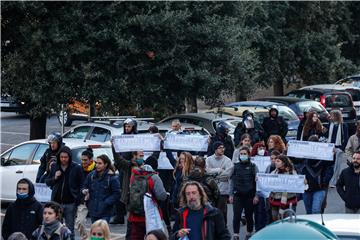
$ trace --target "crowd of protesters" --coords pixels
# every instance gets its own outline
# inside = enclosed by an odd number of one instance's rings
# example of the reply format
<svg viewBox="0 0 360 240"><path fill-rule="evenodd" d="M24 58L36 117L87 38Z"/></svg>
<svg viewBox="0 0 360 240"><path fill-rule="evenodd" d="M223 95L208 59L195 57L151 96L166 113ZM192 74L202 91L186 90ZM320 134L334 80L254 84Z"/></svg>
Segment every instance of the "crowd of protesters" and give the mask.
<svg viewBox="0 0 360 240"><path fill-rule="evenodd" d="M60 134L49 135L49 148L42 157L36 181L46 183L52 190L51 201L43 205L36 200L33 183L27 179L20 180L16 187L17 199L7 209L2 228L3 239L10 239L13 234L23 234L25 239L74 239L76 228L82 239L110 239L109 224L127 224L126 239L136 240L149 239L240 239L240 223L246 223L246 239L272 222L284 216L286 209L290 208L296 211L298 201L303 200L307 215L324 212L328 190L333 184L345 204L346 213L360 213L360 122L355 134L349 137L340 111L331 111L329 129L325 128L320 121L316 112L308 111L298 130L298 140L318 142L325 138L325 142L335 144L333 161L323 161L315 159L300 159L286 156L287 148L286 136L288 129L286 121L280 116L276 107L272 107L261 125L250 111L244 111L243 121L236 127L233 140L226 124L221 122L217 125L216 134L209 138L207 156L196 156L186 151L177 151L175 157L170 150L164 150L174 170L157 169L160 152L154 152L145 159L142 149L134 152L116 152L112 140L113 160L106 155L94 156L91 148L84 151L81 157L82 165L72 162L71 150L63 144ZM284 192L261 192L256 189L258 168L250 159L256 156L268 156L271 161L264 173L274 174L305 175L305 183L308 187L303 194ZM147 229L144 199L149 195L167 227L151 230ZM137 122L133 119L127 119L124 123L124 134L137 134ZM174 120L167 134L183 134L179 120ZM227 204L232 204L233 210L232 216L233 236L231 236L227 226L228 221ZM92 224L90 231L86 230L85 221L88 216L91 220ZM154 134L159 133L155 125L148 130ZM344 169L340 166L346 162L350 165Z"/></svg>

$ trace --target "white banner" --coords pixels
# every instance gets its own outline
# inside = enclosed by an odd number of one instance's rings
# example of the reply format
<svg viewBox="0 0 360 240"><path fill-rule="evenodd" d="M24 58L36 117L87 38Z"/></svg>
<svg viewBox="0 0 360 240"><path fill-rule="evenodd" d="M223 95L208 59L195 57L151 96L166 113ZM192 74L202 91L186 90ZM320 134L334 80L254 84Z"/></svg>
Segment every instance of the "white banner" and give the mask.
<svg viewBox="0 0 360 240"><path fill-rule="evenodd" d="M287 156L295 157L299 158L312 159L323 160L332 161L334 156L334 149L335 145L332 143L313 142L305 141L290 140L288 143L288 147Z"/></svg>
<svg viewBox="0 0 360 240"><path fill-rule="evenodd" d="M272 174L258 173L257 176L257 180L256 184L257 188L257 191L266 192L279 192L300 193L304 193L305 187L305 175L300 175L278 174Z"/></svg>
<svg viewBox="0 0 360 240"><path fill-rule="evenodd" d="M35 198L40 202L47 202L51 201L51 197L52 191L45 183L36 183L34 184L35 192Z"/></svg>
<svg viewBox="0 0 360 240"><path fill-rule="evenodd" d="M208 146L208 136L199 135L175 134L168 134L165 139L164 144L164 149L179 150L194 151L203 152L207 152Z"/></svg>
<svg viewBox="0 0 360 240"><path fill-rule="evenodd" d="M141 150L146 151L160 151L160 139L158 134L133 134L129 135L123 134L125 135L115 136L114 139L114 143L115 151L118 152L128 152Z"/></svg>
<svg viewBox="0 0 360 240"><path fill-rule="evenodd" d="M266 169L271 163L271 161L270 156L253 156L255 157L251 157L251 161L257 165L255 166L257 166L260 173L264 173Z"/></svg>
<svg viewBox="0 0 360 240"><path fill-rule="evenodd" d="M166 153L167 152L160 152L159 158L158 161L158 169L171 170L175 169L174 168L171 164L169 159L167 158Z"/></svg>

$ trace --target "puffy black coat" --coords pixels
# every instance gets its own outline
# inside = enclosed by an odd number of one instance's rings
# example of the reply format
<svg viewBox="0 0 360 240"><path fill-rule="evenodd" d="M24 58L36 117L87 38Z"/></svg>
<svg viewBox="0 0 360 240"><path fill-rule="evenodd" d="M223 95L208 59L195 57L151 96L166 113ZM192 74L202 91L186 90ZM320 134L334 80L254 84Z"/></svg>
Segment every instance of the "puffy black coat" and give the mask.
<svg viewBox="0 0 360 240"><path fill-rule="evenodd" d="M23 179L29 183L29 197L25 199L18 199L13 203L8 206L4 220L2 226L2 235L4 239L7 239L12 233L17 232L21 232L26 235L27 238L30 239L32 234L35 229L39 227L42 223L43 217L43 210L42 206L34 197L35 192L34 190L34 186L29 179Z"/></svg>
<svg viewBox="0 0 360 240"><path fill-rule="evenodd" d="M202 229L204 230L206 229L205 235L203 240L230 240L231 236L225 224L224 219L221 212L217 208L213 207L209 204L205 205L206 213L203 219ZM186 208L181 208L176 215L175 222L173 228L173 233L170 239L173 240L178 240L179 238L177 235L180 229L184 228L183 223L183 215Z"/></svg>
<svg viewBox="0 0 360 240"><path fill-rule="evenodd" d="M243 121L238 123L237 127L235 128L234 137L234 142L235 146L238 146L240 144L241 136L246 133L250 135L251 137L252 144L255 144L256 142L264 140L264 130L260 123L258 121L254 120L254 128L247 129Z"/></svg>

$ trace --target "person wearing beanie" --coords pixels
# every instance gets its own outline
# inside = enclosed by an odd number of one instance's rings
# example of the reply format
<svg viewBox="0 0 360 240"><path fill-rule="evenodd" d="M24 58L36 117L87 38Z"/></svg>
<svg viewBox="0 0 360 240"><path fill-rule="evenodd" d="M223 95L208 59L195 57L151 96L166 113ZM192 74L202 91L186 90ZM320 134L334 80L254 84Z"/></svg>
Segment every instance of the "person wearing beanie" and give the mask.
<svg viewBox="0 0 360 240"><path fill-rule="evenodd" d="M34 185L29 179L23 178L18 181L17 186L16 192L17 197L16 201L8 206L2 226L2 235L4 239L8 239L10 235L16 232L20 232L24 234L29 240L32 233L38 226L42 224L42 213L43 209L41 204L34 198L35 192Z"/></svg>
<svg viewBox="0 0 360 240"><path fill-rule="evenodd" d="M77 205L79 204L80 200L80 190L83 179L82 171L81 166L73 162L72 161L72 154L70 148L66 146L60 149L56 164L51 168L50 176L46 179L46 183L52 190L51 200L60 204L63 209L65 221L71 232L71 239L74 239L74 224Z"/></svg>
<svg viewBox="0 0 360 240"><path fill-rule="evenodd" d="M214 154L216 149L215 149L213 144L218 141L222 143L225 148L224 155L231 159L233 155L234 149L234 145L232 137L228 134L229 130L228 126L224 121L220 121L217 125L216 130L216 134L210 137L209 142L207 154L207 156L210 156Z"/></svg>
<svg viewBox="0 0 360 240"><path fill-rule="evenodd" d="M215 141L212 145L212 148L215 149L215 153L206 159L206 172L214 176L217 181L220 192L220 196L216 207L222 212L224 217L225 223L227 223L227 202L229 197L230 185L230 177L232 176L234 165L229 157L225 156L225 148L223 143L219 141Z"/></svg>

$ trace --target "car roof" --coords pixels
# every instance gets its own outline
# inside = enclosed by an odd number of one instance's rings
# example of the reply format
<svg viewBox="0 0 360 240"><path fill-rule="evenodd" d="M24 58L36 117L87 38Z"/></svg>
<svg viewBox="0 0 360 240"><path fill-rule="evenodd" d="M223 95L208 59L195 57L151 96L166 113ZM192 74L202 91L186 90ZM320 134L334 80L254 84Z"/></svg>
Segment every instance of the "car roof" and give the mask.
<svg viewBox="0 0 360 240"><path fill-rule="evenodd" d="M303 99L294 97L284 96L270 96L272 97L268 97L258 98L258 100L268 100L276 102L278 101L282 103L292 104L295 103L300 102L311 101L313 100L307 99Z"/></svg>
<svg viewBox="0 0 360 240"><path fill-rule="evenodd" d="M158 130L164 129L162 130L167 130L171 129L171 122L163 122L162 123L154 124L160 129ZM200 130L204 129L204 128L197 125L192 124L188 123L181 123L182 128L193 128L195 130Z"/></svg>
<svg viewBox="0 0 360 240"><path fill-rule="evenodd" d="M345 85L327 84L317 84L319 85L314 85L306 86L300 89L300 90L315 89L333 90L340 90L355 89L360 90L360 88L353 86L349 85Z"/></svg>
<svg viewBox="0 0 360 240"><path fill-rule="evenodd" d="M274 105L284 105L282 104L277 102L265 101L260 101L256 100L254 101L246 101L234 102L226 104L224 105L227 107L245 106L257 106L268 107Z"/></svg>
<svg viewBox="0 0 360 240"><path fill-rule="evenodd" d="M324 214L321 218L321 214L309 214L307 215L297 215L298 220L299 219L303 219L313 221L322 224L322 218L326 227L331 231L337 235L343 235L359 236L360 238L360 215L358 214Z"/></svg>
<svg viewBox="0 0 360 240"><path fill-rule="evenodd" d="M241 119L241 118L234 116L226 114L222 114L220 115L216 113L186 113L184 114L176 114L166 118L165 119L171 118L175 118L178 117L178 118L182 117L186 117L188 116L196 118L200 118L210 120L218 120L235 119ZM164 120L163 118L162 122Z"/></svg>

